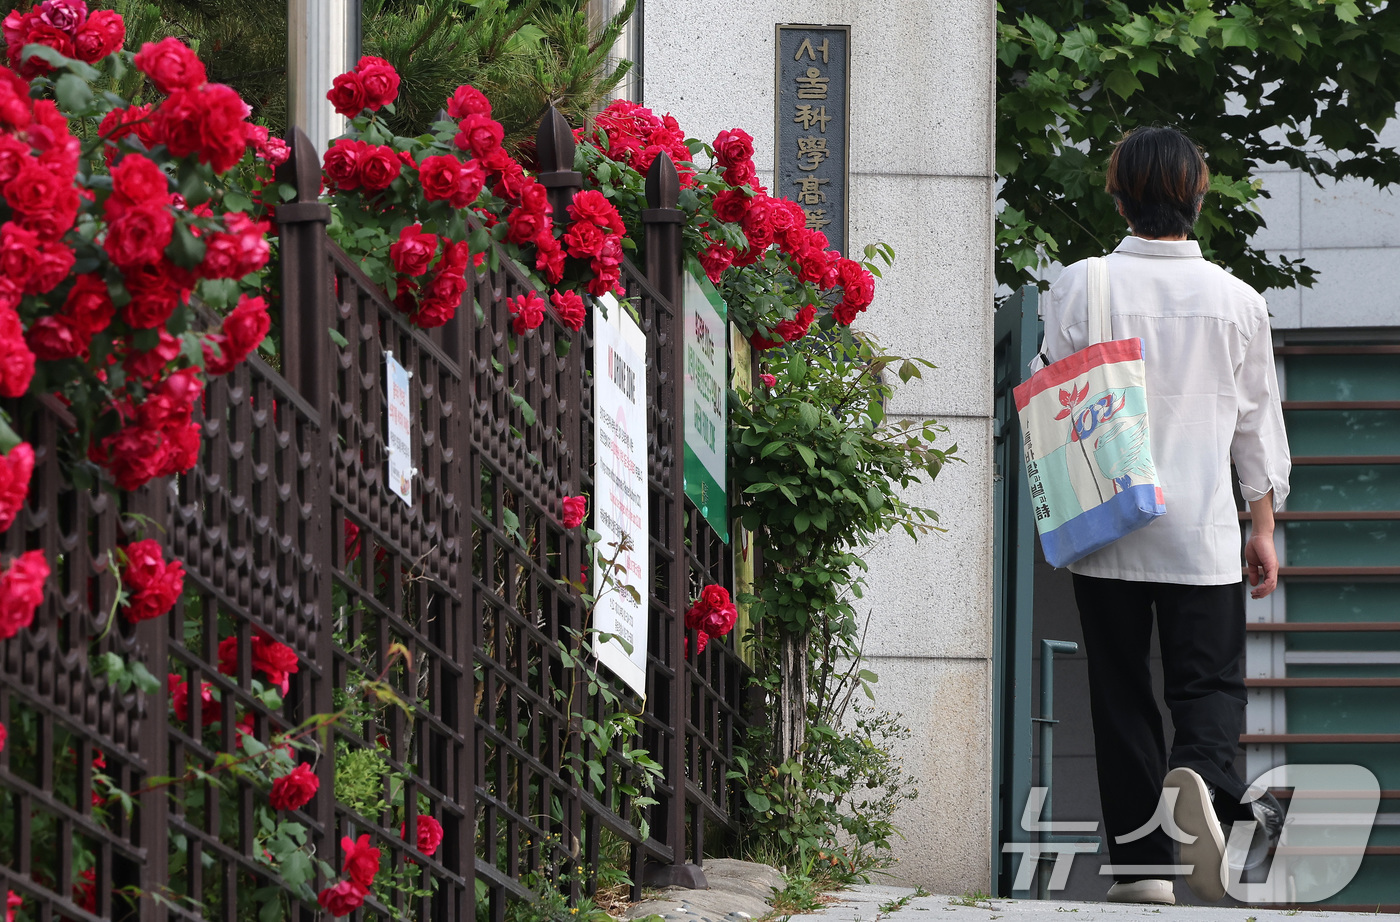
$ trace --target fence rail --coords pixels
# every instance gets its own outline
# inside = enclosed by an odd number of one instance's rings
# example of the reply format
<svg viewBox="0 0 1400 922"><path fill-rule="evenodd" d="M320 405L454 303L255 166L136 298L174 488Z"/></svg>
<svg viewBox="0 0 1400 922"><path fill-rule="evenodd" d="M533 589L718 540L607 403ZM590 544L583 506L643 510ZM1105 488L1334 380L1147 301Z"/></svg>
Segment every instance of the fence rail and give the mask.
<svg viewBox="0 0 1400 922"><path fill-rule="evenodd" d="M611 753L598 780L579 777L578 760L594 758L576 713L599 720L605 706L564 651L586 627L587 612L573 587L588 552L578 529L563 529L561 497L591 488L593 414L590 329L574 333L550 316L535 334L511 342L506 298L535 288L508 258L488 261L454 320L433 331L416 330L327 234L316 152L298 131L279 179L296 184L297 198L279 207L280 367L255 358L207 386L202 412L203 454L193 471L128 496L74 486L57 455L72 421L56 402L28 399L9 406L38 456L27 508L0 543L7 555L42 547L55 568L33 626L0 648L0 718L11 732L0 758L0 875L34 919L255 919L274 893L287 918L321 918L317 904L296 899L268 839L267 793L245 779L222 791L206 779L248 734L263 745L314 715L351 708L323 742L316 797L294 814L316 855L339 868L341 837L368 834L383 854L380 870L404 882L387 904L371 897L357 918L503 919L509 898L529 899L539 882L627 847L634 881L701 883L705 829L735 829L728 772L743 731L744 668L729 637L688 658L682 612L704 583L732 584L732 554L683 496L680 225L675 167L662 155L648 175L644 271L627 262L622 279L647 337L651 553L647 695L627 699L642 716L642 744L664 768L651 806L634 804L635 768ZM132 522L143 522L187 571L184 598L169 617L132 626L113 614L117 582L103 563L106 550L128 540ZM386 356L411 370L413 505L400 501L387 486ZM556 216L579 186L568 124L551 112L537 141ZM144 665L166 684L159 693L119 692L92 669L95 655L110 652ZM252 663L266 638L291 645L300 660L279 706ZM377 677L414 705L357 709L349 691ZM93 794L96 771L137 797L131 816ZM431 855L417 848L417 816L440 822L444 841ZM596 882L564 876L575 894Z"/></svg>

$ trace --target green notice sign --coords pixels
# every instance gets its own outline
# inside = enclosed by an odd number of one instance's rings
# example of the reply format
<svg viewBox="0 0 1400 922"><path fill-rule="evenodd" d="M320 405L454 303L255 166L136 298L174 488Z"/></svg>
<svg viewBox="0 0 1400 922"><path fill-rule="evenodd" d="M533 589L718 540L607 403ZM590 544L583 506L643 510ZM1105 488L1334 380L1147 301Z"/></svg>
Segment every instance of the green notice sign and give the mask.
<svg viewBox="0 0 1400 922"><path fill-rule="evenodd" d="M728 344L726 307L718 292L693 262L685 276L683 299L684 319L684 369L683 395L685 407L684 474L685 493L725 543L729 541L726 488L727 478L726 432L727 428Z"/></svg>

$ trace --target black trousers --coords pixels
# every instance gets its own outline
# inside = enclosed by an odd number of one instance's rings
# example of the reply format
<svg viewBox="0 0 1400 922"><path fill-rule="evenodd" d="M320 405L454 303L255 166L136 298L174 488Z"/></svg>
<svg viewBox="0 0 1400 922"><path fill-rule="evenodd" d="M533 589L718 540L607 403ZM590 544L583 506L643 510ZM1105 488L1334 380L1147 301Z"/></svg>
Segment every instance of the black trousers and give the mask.
<svg viewBox="0 0 1400 922"><path fill-rule="evenodd" d="M1117 837L1138 830L1153 818L1168 769L1189 766L1218 791L1217 805L1237 805L1247 786L1233 771L1239 737L1243 727L1246 701L1243 673L1245 631L1243 584L1203 586L1123 581L1074 575L1073 582L1086 647L1097 770L1108 851L1113 865L1173 865L1175 842L1160 828L1129 843L1118 844ZM1154 606L1164 674L1164 696L1175 730L1171 752L1166 751L1163 728L1151 681L1149 655ZM1161 874L1118 874L1119 879L1166 876Z"/></svg>

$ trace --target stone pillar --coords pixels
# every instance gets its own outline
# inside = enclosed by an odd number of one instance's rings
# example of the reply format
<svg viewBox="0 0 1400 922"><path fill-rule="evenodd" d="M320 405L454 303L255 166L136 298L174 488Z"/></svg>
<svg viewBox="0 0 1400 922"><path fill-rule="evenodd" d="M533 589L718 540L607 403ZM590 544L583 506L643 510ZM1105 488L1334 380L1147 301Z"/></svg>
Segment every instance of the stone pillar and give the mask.
<svg viewBox="0 0 1400 922"><path fill-rule="evenodd" d="M335 112L326 97L333 79L354 65L346 60L350 31L348 27L348 0L288 0L288 17L289 124L302 128L319 153L324 153L330 140L344 132L347 121Z"/></svg>
<svg viewBox="0 0 1400 922"><path fill-rule="evenodd" d="M926 358L941 366L900 389L889 413L944 422L965 463L948 465L934 486L915 489L912 499L938 509L947 532L911 542L901 532L868 551L871 591L856 606L861 615L874 611L865 652L877 673L877 706L903 715L914 736L900 754L920 793L896 818L906 839L896 844L895 879L952 894L990 887L993 728L992 699L992 381L995 5L987 0L718 0L699 16L685 0L648 0L643 43L647 62L643 100L659 114L673 113L687 134L711 141L723 128L740 127L754 135L760 180L772 186L776 23L848 24L851 29L850 248L884 240L896 250L896 262L877 285L877 299L858 324L894 353Z"/></svg>

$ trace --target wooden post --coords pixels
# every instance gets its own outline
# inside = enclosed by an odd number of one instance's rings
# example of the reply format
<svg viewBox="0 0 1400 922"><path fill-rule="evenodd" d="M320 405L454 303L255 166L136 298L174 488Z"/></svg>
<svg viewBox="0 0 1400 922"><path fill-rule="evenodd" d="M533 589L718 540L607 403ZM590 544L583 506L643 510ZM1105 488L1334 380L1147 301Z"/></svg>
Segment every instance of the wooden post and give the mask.
<svg viewBox="0 0 1400 922"><path fill-rule="evenodd" d="M671 424L669 503L663 528L671 555L665 580L670 621L663 633L672 674L668 714L672 735L667 752L662 755L666 783L673 792L658 820L660 838L672 849L671 865L648 864L644 874L647 885L708 889L708 883L699 864L687 861L686 729L688 712L689 684L686 668L683 614L687 604L688 577L684 543L685 531L684 453L683 332L681 229L685 216L677 207L680 181L670 156L662 152L653 162L646 178L647 209L643 211L646 242L646 273L651 284L670 306L671 314L665 329L659 331L660 354L647 358L658 367L659 401L666 392L662 409Z"/></svg>
<svg viewBox="0 0 1400 922"><path fill-rule="evenodd" d="M573 169L576 146L572 130L563 115L552 104L542 120L536 138L537 156L541 168L536 178L548 191L555 224L561 224L567 220L567 207L571 203L574 192L582 187L582 175Z"/></svg>

